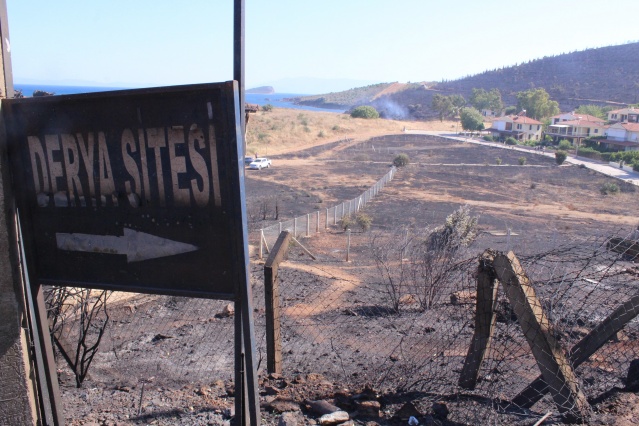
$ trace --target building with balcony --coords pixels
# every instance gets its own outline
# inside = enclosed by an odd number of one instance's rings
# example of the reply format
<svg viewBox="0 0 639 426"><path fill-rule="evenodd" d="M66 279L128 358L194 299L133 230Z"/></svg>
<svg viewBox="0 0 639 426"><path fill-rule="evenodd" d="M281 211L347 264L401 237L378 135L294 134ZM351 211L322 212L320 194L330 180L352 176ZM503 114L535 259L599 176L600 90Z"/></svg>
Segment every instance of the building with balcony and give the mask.
<svg viewBox="0 0 639 426"><path fill-rule="evenodd" d="M591 116L587 116L589 119L584 119L580 118L572 120L559 121L554 124L549 125L544 134L551 137L556 142L563 139L567 140L574 145L578 145L584 138L601 137L605 136L605 134L607 127L604 120ZM590 120L594 118L597 120Z"/></svg>
<svg viewBox="0 0 639 426"><path fill-rule="evenodd" d="M639 123L623 123L619 122L609 126L606 132L606 138L599 141L601 145L608 149L622 151L639 151Z"/></svg>
<svg viewBox="0 0 639 426"><path fill-rule="evenodd" d="M508 137L513 137L518 140L523 141L536 140L540 140L542 135L542 129L543 123L528 117L527 117L521 113L518 115L509 115L495 118L491 126L487 131L491 132L493 137L502 140Z"/></svg>
<svg viewBox="0 0 639 426"><path fill-rule="evenodd" d="M631 108L625 108L621 109L615 110L608 112L608 121L612 123L639 123L639 109Z"/></svg>

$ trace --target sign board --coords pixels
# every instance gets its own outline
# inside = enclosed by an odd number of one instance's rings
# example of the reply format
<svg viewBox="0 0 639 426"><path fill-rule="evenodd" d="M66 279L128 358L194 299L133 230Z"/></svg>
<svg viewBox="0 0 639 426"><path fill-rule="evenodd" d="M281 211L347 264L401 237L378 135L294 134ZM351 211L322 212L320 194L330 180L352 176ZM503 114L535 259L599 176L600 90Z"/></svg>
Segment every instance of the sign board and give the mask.
<svg viewBox="0 0 639 426"><path fill-rule="evenodd" d="M228 299L234 298L245 279L243 267L233 268L245 261L244 245L246 240L244 221L243 143L236 82L62 96L3 100L2 110L7 124L9 158L15 187L30 278L40 284L77 286L115 290Z"/></svg>

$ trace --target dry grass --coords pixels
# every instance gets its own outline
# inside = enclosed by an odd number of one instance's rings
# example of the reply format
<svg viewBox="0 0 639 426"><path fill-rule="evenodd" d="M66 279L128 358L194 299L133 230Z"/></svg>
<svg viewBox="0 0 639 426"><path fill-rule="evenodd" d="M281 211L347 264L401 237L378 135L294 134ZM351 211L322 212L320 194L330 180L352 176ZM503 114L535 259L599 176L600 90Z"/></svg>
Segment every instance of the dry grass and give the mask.
<svg viewBox="0 0 639 426"><path fill-rule="evenodd" d="M257 153L265 156L286 153L347 138L352 138L356 140L364 140L374 136L397 133L401 133L405 127L409 129L432 130L450 130L455 128L455 123L451 121L432 121L428 122L400 121L381 119L357 119L341 113L321 112L280 108L275 108L271 111L261 111L251 114L247 126L247 155L253 155Z"/></svg>

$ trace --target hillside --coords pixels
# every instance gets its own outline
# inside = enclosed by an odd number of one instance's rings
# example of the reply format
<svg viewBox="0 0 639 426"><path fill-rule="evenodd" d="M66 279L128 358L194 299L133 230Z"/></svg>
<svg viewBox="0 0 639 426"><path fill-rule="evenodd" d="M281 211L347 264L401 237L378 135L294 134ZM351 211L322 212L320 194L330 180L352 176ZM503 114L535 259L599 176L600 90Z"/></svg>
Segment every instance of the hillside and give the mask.
<svg viewBox="0 0 639 426"><path fill-rule="evenodd" d="M561 111L569 111L582 104L623 105L639 102L639 42L629 44L592 49L533 60L519 65L494 69L475 75L452 81L424 84L409 84L401 90L388 94L381 93L393 84L382 84L366 87L367 98L344 96L344 102L340 104L341 109L364 103L372 105L388 117L422 119L432 118L435 114L430 108L432 98L437 92L445 95L460 94L468 99L473 88L499 89L505 105L516 105L515 93L533 88L544 88L560 105ZM343 95L337 94L315 96L314 106L332 107L328 104L322 104L320 100L337 99ZM362 89L353 89L343 93L355 92ZM306 102L308 98L301 98L300 103ZM495 62L499 62L499 57L495 54Z"/></svg>
<svg viewBox="0 0 639 426"><path fill-rule="evenodd" d="M382 83L356 88L340 92L335 92L326 94L291 98L291 100L297 104L325 108L344 109L348 109L355 105L369 104L381 95L389 92L393 93L399 90L405 89L408 85L397 83Z"/></svg>

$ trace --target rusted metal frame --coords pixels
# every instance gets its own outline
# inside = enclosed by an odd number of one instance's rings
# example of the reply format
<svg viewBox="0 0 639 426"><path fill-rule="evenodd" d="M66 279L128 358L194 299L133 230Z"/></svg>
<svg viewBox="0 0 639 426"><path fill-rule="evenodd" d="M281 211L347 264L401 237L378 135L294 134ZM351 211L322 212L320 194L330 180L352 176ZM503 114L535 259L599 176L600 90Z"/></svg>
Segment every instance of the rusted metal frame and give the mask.
<svg viewBox="0 0 639 426"><path fill-rule="evenodd" d="M550 323L532 286L522 267L512 251L505 255L500 253L496 255L493 263L496 276L502 284L524 334L543 376L545 382L549 384L549 388L559 412L571 420L579 420L585 418L589 410L589 405L566 356L550 330Z"/></svg>
<svg viewBox="0 0 639 426"><path fill-rule="evenodd" d="M629 322L639 315L639 293L628 301L621 305L616 309L569 350L568 360L575 369L584 362L607 342ZM550 390L543 377L539 376L521 392L513 398L512 403L520 407L526 408L530 408L544 396Z"/></svg>
<svg viewBox="0 0 639 426"><path fill-rule="evenodd" d="M278 281L278 275L279 265L287 255L292 237L291 233L287 231L283 231L279 236L264 266L265 301L267 362L267 369L268 373L282 374L282 355L281 326L280 299Z"/></svg>
<svg viewBox="0 0 639 426"><path fill-rule="evenodd" d="M462 370L459 381L459 386L466 389L473 390L477 382L480 368L491 341L496 320L496 310L498 284L492 264L495 255L491 251L487 251L480 257L477 275L477 284L475 326L474 334Z"/></svg>

